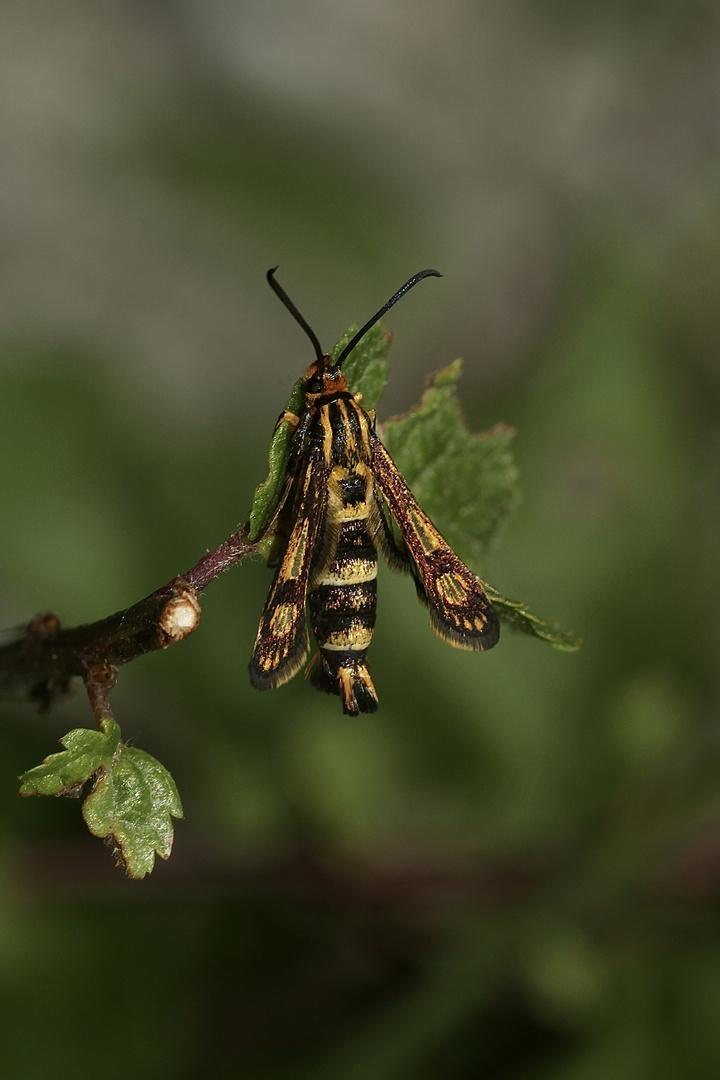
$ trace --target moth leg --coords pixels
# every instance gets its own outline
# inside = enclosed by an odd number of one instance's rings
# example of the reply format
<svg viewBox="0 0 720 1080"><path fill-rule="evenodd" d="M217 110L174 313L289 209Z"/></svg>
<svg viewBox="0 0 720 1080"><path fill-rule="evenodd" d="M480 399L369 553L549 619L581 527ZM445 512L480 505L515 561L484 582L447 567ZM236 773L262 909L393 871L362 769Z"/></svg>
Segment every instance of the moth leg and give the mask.
<svg viewBox="0 0 720 1080"><path fill-rule="evenodd" d="M282 414L280 415L276 424L276 429L283 423L289 423L293 428L297 428L300 422L300 418L298 415L287 410L284 410Z"/></svg>

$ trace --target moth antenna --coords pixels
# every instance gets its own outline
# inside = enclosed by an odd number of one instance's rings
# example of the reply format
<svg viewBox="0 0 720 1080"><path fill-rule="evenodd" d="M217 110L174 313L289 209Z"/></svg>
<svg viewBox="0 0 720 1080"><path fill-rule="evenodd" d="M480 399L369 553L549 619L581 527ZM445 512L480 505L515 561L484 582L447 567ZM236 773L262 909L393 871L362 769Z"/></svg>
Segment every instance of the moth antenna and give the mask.
<svg viewBox="0 0 720 1080"><path fill-rule="evenodd" d="M341 365L372 326L413 287L424 278L431 276L440 277L444 276L434 269L426 269L417 273L406 282L353 337L343 350L336 364L337 368Z"/></svg>
<svg viewBox="0 0 720 1080"><path fill-rule="evenodd" d="M303 329L312 343L315 350L318 362L322 364L324 360L324 354L317 336L279 283L275 280L274 276L277 266L268 270L266 276L268 283L283 304Z"/></svg>

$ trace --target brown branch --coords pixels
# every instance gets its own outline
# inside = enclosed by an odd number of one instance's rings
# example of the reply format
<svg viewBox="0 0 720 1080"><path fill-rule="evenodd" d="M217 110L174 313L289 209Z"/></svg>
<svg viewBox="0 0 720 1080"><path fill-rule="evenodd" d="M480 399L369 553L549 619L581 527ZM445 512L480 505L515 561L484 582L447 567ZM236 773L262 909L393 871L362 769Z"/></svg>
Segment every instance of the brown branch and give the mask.
<svg viewBox="0 0 720 1080"><path fill-rule="evenodd" d="M244 532L238 531L215 550L207 553L189 570L130 607L97 622L63 630L58 617L51 613L37 616L27 627L22 637L0 648L0 697L37 702L46 709L56 697L68 692L72 678L79 677L85 681L92 707L97 719L111 715L108 696L120 667L141 655L165 648L185 638L196 629L200 621L199 594L221 573L257 549L257 543L250 542Z"/></svg>

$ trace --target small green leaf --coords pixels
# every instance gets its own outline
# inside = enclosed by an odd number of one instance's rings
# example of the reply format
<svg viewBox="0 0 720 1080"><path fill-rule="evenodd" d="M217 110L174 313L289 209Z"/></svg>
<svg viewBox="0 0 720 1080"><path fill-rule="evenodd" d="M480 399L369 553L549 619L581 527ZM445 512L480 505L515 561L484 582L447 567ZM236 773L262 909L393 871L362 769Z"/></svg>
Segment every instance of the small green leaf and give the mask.
<svg viewBox="0 0 720 1080"><path fill-rule="evenodd" d="M25 796L74 794L100 768L110 768L118 748L120 737L120 727L112 720L102 720L100 731L81 728L69 732L60 742L67 750L47 756L42 764L27 771L19 777L21 783L20 794Z"/></svg>
<svg viewBox="0 0 720 1080"><path fill-rule="evenodd" d="M483 583L487 595L501 620L513 629L536 637L547 642L553 647L561 651L572 652L580 650L584 644L582 639L532 614L524 603L503 598L491 585Z"/></svg>
<svg viewBox="0 0 720 1080"><path fill-rule="evenodd" d="M116 843L123 864L131 878L142 878L153 869L156 853L166 860L170 856L173 840L172 817L183 817L183 811L175 784L169 772L153 757L120 741L120 727L113 719L104 719L100 721L100 730L74 729L60 741L67 750L48 756L41 765L22 774L20 793L24 795L79 794L83 784L94 776L95 784L83 807L83 815L91 833Z"/></svg>
<svg viewBox="0 0 720 1080"><path fill-rule="evenodd" d="M385 330L381 322L377 322L365 335L343 363L342 371L347 381L350 393L362 393L362 407L367 411L376 408L387 381L389 368L387 356L392 340L392 335ZM332 360L336 360L357 331L359 326L353 323L334 347L330 355Z"/></svg>
<svg viewBox="0 0 720 1080"><path fill-rule="evenodd" d="M169 772L155 759L143 751L120 744L120 752L109 770L101 769L92 792L84 803L83 815L90 831L95 835L115 842L119 847L121 859L129 875L140 879L153 870L156 854L166 860L171 853L174 833L172 817L182 818L183 812L176 786Z"/></svg>
<svg viewBox="0 0 720 1080"><path fill-rule="evenodd" d="M259 537L270 520L283 491L286 466L291 440L295 427L291 422L280 419L272 437L269 455L269 472L267 478L256 488L249 517L248 536L253 541ZM285 407L285 411L298 415L302 409L304 398L304 377L295 383L290 397Z"/></svg>
<svg viewBox="0 0 720 1080"><path fill-rule="evenodd" d="M434 376L427 387L420 404L405 415L388 421L383 427L383 441L420 503L443 535L465 561L477 565L519 501L518 476L510 448L513 430L503 425L497 425L486 434L470 434L456 397L456 385L462 369L462 362L458 360Z"/></svg>

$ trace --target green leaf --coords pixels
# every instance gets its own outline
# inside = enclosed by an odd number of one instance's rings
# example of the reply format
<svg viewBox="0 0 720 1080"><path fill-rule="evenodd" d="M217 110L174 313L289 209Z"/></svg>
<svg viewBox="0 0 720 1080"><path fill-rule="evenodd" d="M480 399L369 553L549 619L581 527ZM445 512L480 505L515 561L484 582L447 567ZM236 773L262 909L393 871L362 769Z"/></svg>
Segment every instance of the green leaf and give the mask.
<svg viewBox="0 0 720 1080"><path fill-rule="evenodd" d="M42 764L27 771L19 777L21 783L20 794L24 796L37 795L75 795L86 781L101 768L110 769L119 745L120 735L119 725L111 720L104 720L100 731L81 728L70 731L60 742L67 750L47 756Z"/></svg>
<svg viewBox="0 0 720 1080"><path fill-rule="evenodd" d="M42 764L21 775L21 795L79 795L83 784L95 776L94 788L83 805L83 815L91 832L116 844L119 856L130 877L142 878L153 869L156 853L166 860L171 852L173 840L172 817L183 817L183 810L175 784L169 772L153 757L120 741L120 727L113 719L100 720L100 730L74 729L60 741L66 750L46 758Z"/></svg>
<svg viewBox="0 0 720 1080"><path fill-rule="evenodd" d="M488 433L477 435L468 432L455 392L463 363L458 360L437 374L428 384L420 404L406 415L389 421L383 428L383 440L418 500L444 536L462 558L471 565L478 565L488 547L496 538L519 500L518 477L510 448L513 431L504 425L497 425ZM543 640L560 650L575 651L582 647L582 640L531 613L523 603L506 599L492 587L483 582L484 587L501 620L515 629Z"/></svg>
<svg viewBox="0 0 720 1080"><path fill-rule="evenodd" d="M169 772L155 759L145 752L121 744L120 753L109 770L101 769L92 792L84 803L83 815L90 831L95 835L115 842L119 847L119 854L129 876L140 879L153 870L156 854L166 860L171 854L174 833L172 817L182 818L183 810L175 784Z"/></svg>
<svg viewBox="0 0 720 1080"><path fill-rule="evenodd" d="M392 340L392 335L384 329L382 323L378 322L369 330L343 363L342 370L347 381L350 393L362 393L362 407L367 411L376 408L387 381L389 368L387 356ZM335 362L358 329L358 324L352 324L331 351L331 359Z"/></svg>
<svg viewBox="0 0 720 1080"><path fill-rule="evenodd" d="M484 582L483 586L495 610L502 621L514 629L536 637L547 642L553 647L561 651L572 652L580 650L583 645L583 639L563 630L531 613L524 603L504 598L491 586Z"/></svg>
<svg viewBox="0 0 720 1080"><path fill-rule="evenodd" d="M464 561L478 566L491 542L496 538L519 500L518 476L510 448L513 430L503 424L484 434L470 434L456 397L456 385L462 370L462 362L457 360L434 376L427 386L420 404L405 415L388 421L383 427L383 441L425 511Z"/></svg>

